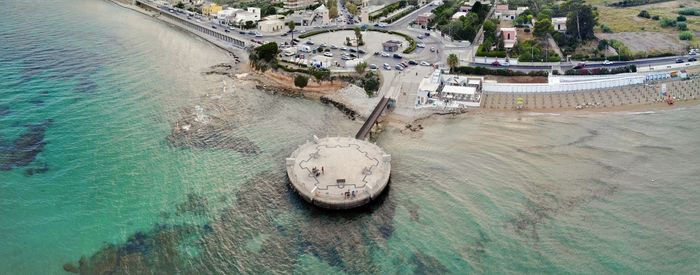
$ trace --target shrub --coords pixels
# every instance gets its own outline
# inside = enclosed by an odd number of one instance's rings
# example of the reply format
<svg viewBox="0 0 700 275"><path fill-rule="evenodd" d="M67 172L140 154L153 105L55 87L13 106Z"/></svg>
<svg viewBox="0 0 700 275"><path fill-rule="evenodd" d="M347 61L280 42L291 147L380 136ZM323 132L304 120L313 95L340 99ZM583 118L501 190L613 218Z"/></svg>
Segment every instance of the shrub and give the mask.
<svg viewBox="0 0 700 275"><path fill-rule="evenodd" d="M308 77L307 77L303 75L296 75L294 79L294 85L302 89L307 86L308 82Z"/></svg>
<svg viewBox="0 0 700 275"><path fill-rule="evenodd" d="M604 33L612 33L612 31L608 25L604 24L603 25L602 23L601 28Z"/></svg>
<svg viewBox="0 0 700 275"><path fill-rule="evenodd" d="M684 22L688 20L687 19L685 16L681 15L677 17L676 20L676 21L680 22Z"/></svg>
<svg viewBox="0 0 700 275"><path fill-rule="evenodd" d="M648 11L644 10L643 10L636 16L644 18L651 18L651 16Z"/></svg>
<svg viewBox="0 0 700 275"><path fill-rule="evenodd" d="M682 40L692 40L693 38L693 33L689 31L684 31L679 34L679 39Z"/></svg>
<svg viewBox="0 0 700 275"><path fill-rule="evenodd" d="M677 25L676 25L679 30L684 31L688 30L687 24L684 22L678 22Z"/></svg>
<svg viewBox="0 0 700 275"><path fill-rule="evenodd" d="M700 8L684 8L678 11L679 14L689 16L687 15L694 16L699 16L700 14Z"/></svg>
<svg viewBox="0 0 700 275"><path fill-rule="evenodd" d="M675 27L677 23L675 20L668 18L662 18L660 22L661 27Z"/></svg>
<svg viewBox="0 0 700 275"><path fill-rule="evenodd" d="M654 15L653 17L652 15L652 20L658 20L656 21L660 20L660 17L658 15Z"/></svg>

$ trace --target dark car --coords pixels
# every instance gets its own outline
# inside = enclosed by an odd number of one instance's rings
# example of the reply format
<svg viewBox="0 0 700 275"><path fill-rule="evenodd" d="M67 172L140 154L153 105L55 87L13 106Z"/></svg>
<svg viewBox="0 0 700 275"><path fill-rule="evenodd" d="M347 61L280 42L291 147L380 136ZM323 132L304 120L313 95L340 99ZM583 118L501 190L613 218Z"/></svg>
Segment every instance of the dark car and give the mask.
<svg viewBox="0 0 700 275"><path fill-rule="evenodd" d="M493 66L497 66L495 67L501 66L500 62L499 61L495 61L490 64Z"/></svg>
<svg viewBox="0 0 700 275"><path fill-rule="evenodd" d="M239 34L246 34L246 32L244 31L239 31Z"/></svg>
<svg viewBox="0 0 700 275"><path fill-rule="evenodd" d="M417 65L418 63L414 60L410 60L409 62L408 60L408 64L413 65Z"/></svg>
<svg viewBox="0 0 700 275"><path fill-rule="evenodd" d="M684 63L685 61L681 58L677 59L676 59L675 63Z"/></svg>
<svg viewBox="0 0 700 275"><path fill-rule="evenodd" d="M374 52L373 56L374 55L376 56L380 55L380 52Z"/></svg>
<svg viewBox="0 0 700 275"><path fill-rule="evenodd" d="M585 67L586 65L586 64L582 62L580 63L578 63L575 67L574 65L573 69L581 69Z"/></svg>
<svg viewBox="0 0 700 275"><path fill-rule="evenodd" d="M361 49L360 48L357 52L361 54L365 54L367 53L363 50Z"/></svg>
<svg viewBox="0 0 700 275"><path fill-rule="evenodd" d="M430 36L430 33L427 32L423 34L427 37Z"/></svg>
<svg viewBox="0 0 700 275"><path fill-rule="evenodd" d="M297 43L301 41L297 38L294 38L293 41Z"/></svg>
<svg viewBox="0 0 700 275"><path fill-rule="evenodd" d="M224 29L225 32L229 33L230 31L228 29Z"/></svg>
<svg viewBox="0 0 700 275"><path fill-rule="evenodd" d="M216 29L216 26L212 25L212 28L215 29Z"/></svg>
<svg viewBox="0 0 700 275"><path fill-rule="evenodd" d="M402 58L402 56L398 54L393 54L393 58L400 59Z"/></svg>
<svg viewBox="0 0 700 275"><path fill-rule="evenodd" d="M698 60L694 57L690 58L689 57L688 62L694 62Z"/></svg>
<svg viewBox="0 0 700 275"><path fill-rule="evenodd" d="M357 53L357 50L353 48L349 48L349 51L353 53Z"/></svg>
<svg viewBox="0 0 700 275"><path fill-rule="evenodd" d="M283 33L284 34L280 35L284 37L288 35L288 33Z"/></svg>

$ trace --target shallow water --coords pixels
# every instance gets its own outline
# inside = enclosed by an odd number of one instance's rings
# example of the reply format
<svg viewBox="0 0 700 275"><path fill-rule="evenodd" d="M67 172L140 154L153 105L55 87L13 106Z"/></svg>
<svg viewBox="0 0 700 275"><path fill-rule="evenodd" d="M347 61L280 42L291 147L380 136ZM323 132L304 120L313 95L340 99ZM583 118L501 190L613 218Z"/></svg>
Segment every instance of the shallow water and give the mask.
<svg viewBox="0 0 700 275"><path fill-rule="evenodd" d="M361 123L348 120L339 110L307 100L267 94L245 82L203 73L211 65L231 61L229 56L197 38L145 16L102 1L34 1L2 2L0 40L0 211L0 274L65 274L64 268L93 272L140 273L157 270L163 273L252 273L269 272L328 273L462 273L470 271L497 273L528 272L567 273L691 273L700 269L700 172L699 107L651 113L625 113L574 115L485 114L433 119L423 122L424 130L413 134L390 129L379 137L378 144L393 155L391 185L383 198L366 209L337 213L311 208L288 189L282 159L312 135L353 135Z"/></svg>

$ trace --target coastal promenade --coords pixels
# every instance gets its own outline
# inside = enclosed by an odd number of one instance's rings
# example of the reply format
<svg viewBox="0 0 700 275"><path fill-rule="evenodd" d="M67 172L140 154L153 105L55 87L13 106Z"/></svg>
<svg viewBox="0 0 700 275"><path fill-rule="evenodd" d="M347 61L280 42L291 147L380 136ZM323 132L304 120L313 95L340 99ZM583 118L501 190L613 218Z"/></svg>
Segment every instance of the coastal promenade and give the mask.
<svg viewBox="0 0 700 275"><path fill-rule="evenodd" d="M159 16L169 19L168 21L186 29L215 44L218 46L230 51L234 48L245 49L248 44L244 41L227 33L211 28L205 24L185 19L160 8L150 1L139 0L135 0L135 5L148 11L159 14Z"/></svg>

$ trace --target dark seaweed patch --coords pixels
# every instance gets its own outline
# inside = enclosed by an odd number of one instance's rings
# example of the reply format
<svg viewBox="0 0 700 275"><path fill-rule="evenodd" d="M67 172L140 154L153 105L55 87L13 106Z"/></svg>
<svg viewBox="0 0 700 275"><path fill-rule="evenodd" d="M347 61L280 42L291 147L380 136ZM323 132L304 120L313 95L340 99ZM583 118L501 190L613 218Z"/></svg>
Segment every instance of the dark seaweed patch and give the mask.
<svg viewBox="0 0 700 275"><path fill-rule="evenodd" d="M47 127L51 124L51 120L47 120L42 123L38 124L25 125L26 129L12 144L6 144L0 139L0 170L7 171L17 167L26 166L34 161L37 155L42 152L45 144L44 138Z"/></svg>
<svg viewBox="0 0 700 275"><path fill-rule="evenodd" d="M44 106L45 102L43 100L39 99L28 100L29 103L39 107L42 106Z"/></svg>
<svg viewBox="0 0 700 275"><path fill-rule="evenodd" d="M0 116L5 116L10 114L11 112L10 108L8 106L0 105Z"/></svg>
<svg viewBox="0 0 700 275"><path fill-rule="evenodd" d="M445 274L449 272L449 271L439 260L432 256L419 252L415 252L412 258L412 262L415 266L414 274Z"/></svg>
<svg viewBox="0 0 700 275"><path fill-rule="evenodd" d="M74 87L74 91L78 93L87 93L96 91L98 87L97 83L90 79L86 78L83 78L79 80L78 84Z"/></svg>
<svg viewBox="0 0 700 275"><path fill-rule="evenodd" d="M256 144L249 139L245 137L236 136L231 133L237 128L235 124L228 122L216 117L211 117L197 118L197 116L192 116L191 113L196 113L196 107L195 110L184 110L191 115L184 117L173 126L171 133L166 139L174 146L179 147L185 147L199 149L224 149L233 150L247 156L259 154L261 150Z"/></svg>
<svg viewBox="0 0 700 275"><path fill-rule="evenodd" d="M208 203L208 199L200 195L193 193L188 193L186 201L177 205L177 214L179 215L187 213L192 213L198 215L205 215L207 211Z"/></svg>

